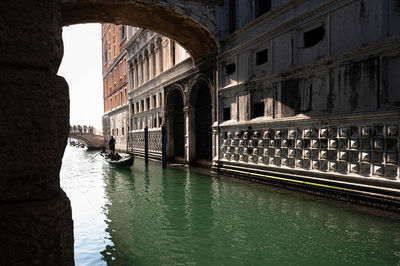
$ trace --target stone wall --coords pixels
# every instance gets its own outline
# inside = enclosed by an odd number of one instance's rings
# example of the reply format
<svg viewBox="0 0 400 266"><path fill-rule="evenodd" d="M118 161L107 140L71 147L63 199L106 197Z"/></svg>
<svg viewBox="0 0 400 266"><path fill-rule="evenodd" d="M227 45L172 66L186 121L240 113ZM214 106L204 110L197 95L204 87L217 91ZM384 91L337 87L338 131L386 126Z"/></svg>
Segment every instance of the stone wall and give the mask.
<svg viewBox="0 0 400 266"><path fill-rule="evenodd" d="M0 250L1 264L14 265L73 265L73 224L69 200L60 187L59 174L63 155L69 132L69 102L68 85L64 79L56 75L63 53L61 30L61 9L58 1L43 0L39 1L0 1L0 89L0 102L2 109L0 120L2 151L0 155L0 168L1 172L0 185Z"/></svg>

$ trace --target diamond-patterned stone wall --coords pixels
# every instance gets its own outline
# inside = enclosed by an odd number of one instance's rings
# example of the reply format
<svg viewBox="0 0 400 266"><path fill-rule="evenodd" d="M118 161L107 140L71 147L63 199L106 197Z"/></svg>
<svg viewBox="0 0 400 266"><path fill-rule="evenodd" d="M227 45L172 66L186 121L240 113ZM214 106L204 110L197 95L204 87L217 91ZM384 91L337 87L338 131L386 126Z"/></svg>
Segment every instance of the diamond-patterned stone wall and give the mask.
<svg viewBox="0 0 400 266"><path fill-rule="evenodd" d="M162 152L162 140L161 131L149 131L148 134L148 138L149 151ZM139 149L144 151L144 131L140 132L138 132L130 133L131 145L132 149Z"/></svg>
<svg viewBox="0 0 400 266"><path fill-rule="evenodd" d="M254 164L303 169L307 170L338 173L343 174L355 174L363 176L383 177L390 179L399 179L399 138L400 124L367 124L361 125L283 128L271 128L235 130L223 128L220 134L220 160L225 161L230 161L250 164Z"/></svg>

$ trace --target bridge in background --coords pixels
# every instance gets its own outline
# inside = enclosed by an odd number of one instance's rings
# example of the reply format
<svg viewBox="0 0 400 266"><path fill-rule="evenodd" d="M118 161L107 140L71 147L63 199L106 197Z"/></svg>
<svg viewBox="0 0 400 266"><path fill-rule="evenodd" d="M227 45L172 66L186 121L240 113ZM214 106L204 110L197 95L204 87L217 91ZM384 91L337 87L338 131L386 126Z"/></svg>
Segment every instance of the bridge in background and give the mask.
<svg viewBox="0 0 400 266"><path fill-rule="evenodd" d="M104 139L103 135L101 131L96 129L92 126L79 126L81 125L75 126L74 124L73 128L71 125L70 130L69 137L80 141L84 143L88 148L89 149L100 149L104 144Z"/></svg>

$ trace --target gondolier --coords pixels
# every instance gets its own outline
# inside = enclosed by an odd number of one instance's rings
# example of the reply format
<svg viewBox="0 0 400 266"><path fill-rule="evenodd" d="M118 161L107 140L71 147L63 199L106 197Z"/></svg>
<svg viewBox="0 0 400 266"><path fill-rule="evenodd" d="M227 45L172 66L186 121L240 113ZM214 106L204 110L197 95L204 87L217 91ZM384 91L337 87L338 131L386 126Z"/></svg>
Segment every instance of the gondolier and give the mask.
<svg viewBox="0 0 400 266"><path fill-rule="evenodd" d="M113 154L115 151L115 140L112 135L109 141L109 148Z"/></svg>

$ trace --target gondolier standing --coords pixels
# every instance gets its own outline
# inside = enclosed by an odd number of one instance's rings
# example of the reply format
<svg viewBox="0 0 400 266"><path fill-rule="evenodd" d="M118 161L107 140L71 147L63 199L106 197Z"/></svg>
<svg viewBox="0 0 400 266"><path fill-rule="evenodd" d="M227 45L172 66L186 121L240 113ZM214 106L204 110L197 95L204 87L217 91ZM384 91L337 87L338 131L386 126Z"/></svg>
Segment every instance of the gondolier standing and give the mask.
<svg viewBox="0 0 400 266"><path fill-rule="evenodd" d="M115 151L115 140L112 135L109 141L109 148L113 154Z"/></svg>

